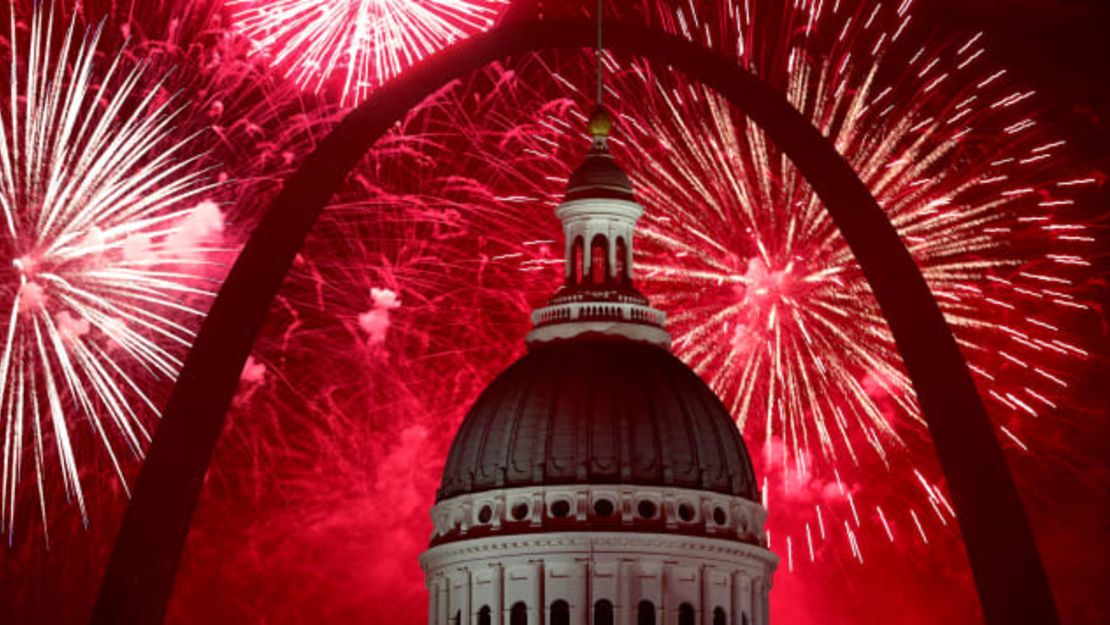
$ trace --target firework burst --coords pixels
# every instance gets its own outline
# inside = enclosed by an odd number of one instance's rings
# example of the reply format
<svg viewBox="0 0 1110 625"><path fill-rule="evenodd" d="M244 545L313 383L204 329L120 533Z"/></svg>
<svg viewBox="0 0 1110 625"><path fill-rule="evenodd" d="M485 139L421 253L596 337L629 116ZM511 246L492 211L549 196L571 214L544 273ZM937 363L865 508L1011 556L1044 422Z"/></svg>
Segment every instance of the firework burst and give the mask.
<svg viewBox="0 0 1110 625"><path fill-rule="evenodd" d="M391 78L416 61L458 39L489 28L507 4L507 0L283 0L272 2L253 0L227 0L234 24L260 50L265 51L288 76L306 89L319 93L331 87L336 89L343 104L355 105L378 85Z"/></svg>
<svg viewBox="0 0 1110 625"><path fill-rule="evenodd" d="M143 63L131 65L121 53L100 64L99 29L82 37L74 20L59 29L50 10L35 9L25 38L13 15L11 23L9 81L0 133L0 207L4 220L3 250L8 267L1 298L5 319L0 371L0 421L3 425L2 526L12 532L24 474L33 474L44 531L47 523L48 482L57 473L69 498L87 520L78 456L100 446L123 484L123 453L139 459L150 436L149 419L158 413L150 392L151 382L175 377L210 288L204 277L213 263L213 239L223 226L220 209L201 195L210 190L206 173L172 136L178 112L157 82L152 88Z"/></svg>
<svg viewBox="0 0 1110 625"><path fill-rule="evenodd" d="M921 438L923 419L886 323L848 247L840 237L815 193L759 130L702 88L681 85L653 90L658 116L628 115L629 160L639 153L665 153L638 179L648 205L646 281L672 315L675 349L726 399L745 431L763 434L764 472L780 483L773 490L791 504L812 505L809 521L783 524L789 567L795 553L813 560L815 539L843 522L843 543L862 561L856 534L865 522L892 542L895 514L903 537L917 534L926 542L924 514L943 524L954 515L940 488L905 453L908 437ZM753 71L782 88L789 100L829 137L875 195L920 266L968 358L996 418L1000 434L1023 451L1028 448L1015 432L1030 425L1026 420L1057 411L1067 394L1066 371L1088 355L1059 329L1087 309L1080 287L1091 237L1062 210L1076 202L1076 190L1095 180L1060 176L1063 142L1041 132L1028 101L1034 93L1007 83L1003 71L987 67L979 34L955 43L923 43L911 32L911 3L879 4L800 3L774 17L789 36L768 43L759 36L769 20L758 4L724 5L725 19L713 28L692 13L670 14L668 27L719 42ZM911 504L881 496L864 508L846 474L869 475L867 452L889 471L904 472L921 499ZM831 523L821 504L845 503L844 517Z"/></svg>

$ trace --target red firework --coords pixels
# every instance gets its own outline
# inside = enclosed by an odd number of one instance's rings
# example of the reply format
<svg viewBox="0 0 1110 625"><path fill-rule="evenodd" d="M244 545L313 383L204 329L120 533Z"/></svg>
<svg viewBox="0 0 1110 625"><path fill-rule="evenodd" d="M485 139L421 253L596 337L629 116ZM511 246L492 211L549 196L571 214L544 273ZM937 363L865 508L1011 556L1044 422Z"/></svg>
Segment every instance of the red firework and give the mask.
<svg viewBox="0 0 1110 625"><path fill-rule="evenodd" d="M266 55L295 82L316 94L334 86L343 104L356 105L365 95L415 62L457 40L489 28L507 4L507 0L226 0L235 28L251 41L257 50Z"/></svg>

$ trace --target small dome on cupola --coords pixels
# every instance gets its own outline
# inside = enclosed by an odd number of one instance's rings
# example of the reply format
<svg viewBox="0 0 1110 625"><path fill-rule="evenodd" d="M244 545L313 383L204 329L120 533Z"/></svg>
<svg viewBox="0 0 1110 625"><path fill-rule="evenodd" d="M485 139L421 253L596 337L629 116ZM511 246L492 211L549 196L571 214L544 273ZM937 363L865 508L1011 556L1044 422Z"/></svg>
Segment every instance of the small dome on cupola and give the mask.
<svg viewBox="0 0 1110 625"><path fill-rule="evenodd" d="M593 138L592 145L584 160L569 178L565 201L594 198L610 198L635 201L632 185L627 175L617 164L607 146L607 137L613 126L612 119L604 109L599 107L592 114L588 124L588 130Z"/></svg>

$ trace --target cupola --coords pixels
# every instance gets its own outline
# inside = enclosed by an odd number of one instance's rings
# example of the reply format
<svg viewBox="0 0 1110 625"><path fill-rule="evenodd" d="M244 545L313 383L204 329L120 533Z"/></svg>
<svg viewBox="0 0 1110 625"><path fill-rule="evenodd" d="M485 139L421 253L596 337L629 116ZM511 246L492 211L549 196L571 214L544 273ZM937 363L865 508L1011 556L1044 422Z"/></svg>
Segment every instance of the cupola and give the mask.
<svg viewBox="0 0 1110 625"><path fill-rule="evenodd" d="M613 126L612 117L600 106L592 113L588 126L592 139L591 147L580 165L570 176L564 200L554 211L562 222L565 240L565 261L564 284L544 306L534 311L532 317L534 328L527 338L529 346L587 335L605 336L644 342L669 349L670 337L665 328L665 313L650 306L648 300L634 285L633 251L635 227L644 210L636 201L629 177L618 165L608 147L608 136Z"/></svg>

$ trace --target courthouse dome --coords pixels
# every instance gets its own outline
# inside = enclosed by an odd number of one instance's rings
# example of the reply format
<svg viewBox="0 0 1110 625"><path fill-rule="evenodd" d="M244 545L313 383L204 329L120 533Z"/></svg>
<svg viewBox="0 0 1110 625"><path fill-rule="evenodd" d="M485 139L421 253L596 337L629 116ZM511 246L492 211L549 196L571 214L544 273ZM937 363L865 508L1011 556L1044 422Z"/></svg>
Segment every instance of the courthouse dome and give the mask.
<svg viewBox="0 0 1110 625"><path fill-rule="evenodd" d="M493 381L472 407L458 431L447 460L437 500L493 489L564 484L611 484L678 487L738 496L757 503L758 497L750 456L728 411L710 388L690 369L665 349L635 341L583 337L536 346Z"/></svg>

